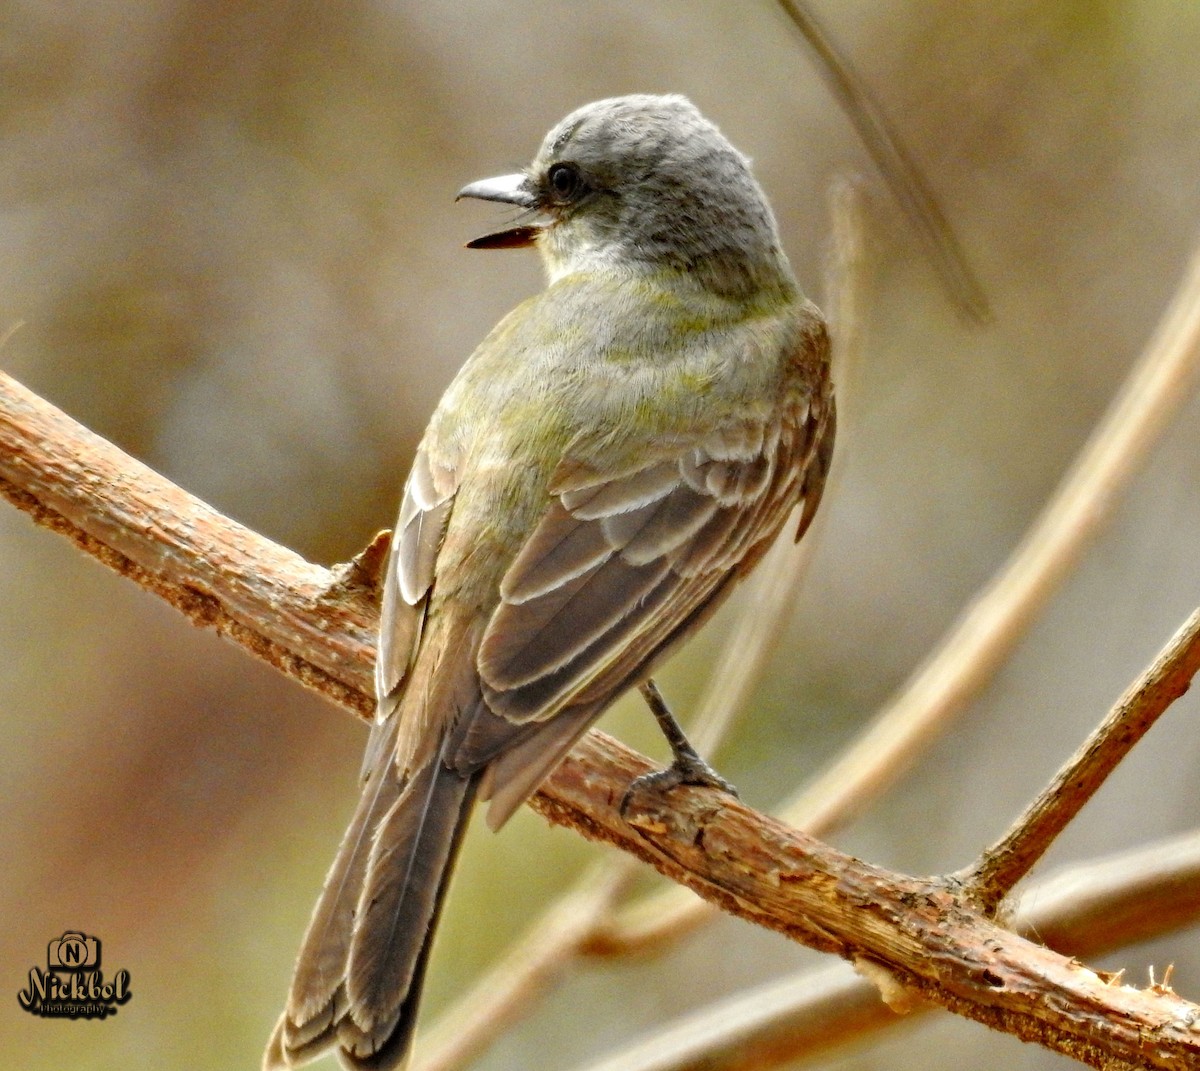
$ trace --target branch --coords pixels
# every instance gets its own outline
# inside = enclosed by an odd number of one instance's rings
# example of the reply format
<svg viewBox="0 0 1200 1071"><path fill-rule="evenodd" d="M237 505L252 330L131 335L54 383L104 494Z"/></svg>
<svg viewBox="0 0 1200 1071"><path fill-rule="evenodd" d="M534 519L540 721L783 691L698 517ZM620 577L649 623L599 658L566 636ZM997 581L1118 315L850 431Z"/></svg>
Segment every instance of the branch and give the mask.
<svg viewBox="0 0 1200 1071"><path fill-rule="evenodd" d="M725 796L704 789L635 796L626 817L618 809L631 781L651 768L646 759L593 731L542 787L532 803L547 818L624 849L723 909L809 945L866 964L925 1000L1104 1068L1177 1067L1200 1061L1200 1008L1163 993L1112 988L1080 964L1012 935L965 906L946 882L907 877L855 860ZM102 560L189 613L198 624L213 626L281 669L354 710L362 710L371 667L371 601L351 569L335 577L228 520L0 375L0 487L9 499Z"/></svg>
<svg viewBox="0 0 1200 1071"><path fill-rule="evenodd" d="M927 1001L1100 1068L1180 1068L1200 1061L1200 1007L1170 994L1113 986L1079 963L1013 934L965 907L951 883L896 874L849 857L733 800L705 790L634 795L624 818L616 811L628 782L650 769L650 763L611 740L593 733L581 743L533 801L535 809L550 819L630 852L727 912L780 932L807 946L844 956L875 978L888 978L887 992Z"/></svg>
<svg viewBox="0 0 1200 1071"><path fill-rule="evenodd" d="M490 969L457 998L450 1008L442 1011L431 1029L420 1034L420 1043L412 1066L415 1071L449 1071L469 1065L489 1048L501 1034L530 1012L533 1003L572 967L575 954L589 942L598 922L609 911L616 896L629 884L637 863L622 855L615 861L632 865L616 867L610 858L586 871L567 894L562 895Z"/></svg>
<svg viewBox="0 0 1200 1071"><path fill-rule="evenodd" d="M967 892L985 913L992 914L1011 889L1024 877L1134 746L1174 701L1186 692L1200 665L1200 609L1183 624L1154 662L1129 688L1101 723L998 843L986 850L973 866L960 874Z"/></svg>
<svg viewBox="0 0 1200 1071"><path fill-rule="evenodd" d="M814 1059L847 1042L860 1042L932 1009L927 1006L917 1006L901 1018L880 999L879 988L839 964L817 970L796 972L697 1009L585 1066L587 1071L756 1071ZM1200 919L1200 832L1194 832L1104 859L1074 866L1034 887L1023 896L1015 918L1017 932L1034 934L1056 950L1077 956L1096 957L1123 946L1162 935Z"/></svg>
<svg viewBox="0 0 1200 1071"><path fill-rule="evenodd" d="M975 276L950 225L923 176L865 82L815 18L808 6L795 0L781 0L779 5L817 57L816 67L850 121L911 226L959 312L970 322L986 324L992 317L985 291Z"/></svg>
<svg viewBox="0 0 1200 1071"><path fill-rule="evenodd" d="M0 372L0 495L110 568L166 600L199 627L211 627L286 674L356 713L369 716L374 709L372 666L377 618L369 576L351 566L339 574L315 565L229 519L76 422L5 374Z"/></svg>

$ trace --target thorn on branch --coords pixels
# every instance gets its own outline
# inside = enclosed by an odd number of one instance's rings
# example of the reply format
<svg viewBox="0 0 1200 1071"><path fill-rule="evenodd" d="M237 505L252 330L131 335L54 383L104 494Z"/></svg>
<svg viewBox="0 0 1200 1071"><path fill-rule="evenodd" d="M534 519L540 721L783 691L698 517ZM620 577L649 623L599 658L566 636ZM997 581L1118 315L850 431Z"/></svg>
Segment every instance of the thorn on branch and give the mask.
<svg viewBox="0 0 1200 1071"><path fill-rule="evenodd" d="M330 570L331 580L321 597L328 601L336 601L346 595L356 595L366 598L369 603L377 602L379 589L381 585L393 534L391 529L381 529L371 540L351 561L333 566Z"/></svg>

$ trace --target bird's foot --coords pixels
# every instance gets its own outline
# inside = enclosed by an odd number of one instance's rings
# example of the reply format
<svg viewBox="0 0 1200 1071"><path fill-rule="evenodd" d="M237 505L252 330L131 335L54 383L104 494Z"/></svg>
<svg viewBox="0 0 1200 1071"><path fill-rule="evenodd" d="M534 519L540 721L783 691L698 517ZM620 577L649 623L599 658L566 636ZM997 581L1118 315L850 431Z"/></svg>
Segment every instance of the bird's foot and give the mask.
<svg viewBox="0 0 1200 1071"><path fill-rule="evenodd" d="M631 782L622 799L619 810L624 815L631 800L634 796L647 792L663 794L681 785L695 786L712 788L738 798L737 789L728 781L722 777L703 759L693 751L689 753L676 753L674 760L668 767L638 777Z"/></svg>

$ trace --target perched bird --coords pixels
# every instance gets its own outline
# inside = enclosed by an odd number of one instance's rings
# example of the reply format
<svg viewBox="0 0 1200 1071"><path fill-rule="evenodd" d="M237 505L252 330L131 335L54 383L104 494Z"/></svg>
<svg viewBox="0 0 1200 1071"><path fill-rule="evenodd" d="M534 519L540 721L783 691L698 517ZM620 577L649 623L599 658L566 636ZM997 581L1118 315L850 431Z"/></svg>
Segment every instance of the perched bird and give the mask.
<svg viewBox="0 0 1200 1071"><path fill-rule="evenodd" d="M406 1062L435 924L468 817L476 800L490 800L489 825L502 826L604 710L651 671L705 620L762 556L794 508L800 505L798 539L818 508L832 449L835 421L825 322L800 292L783 251L772 212L743 155L683 97L635 95L594 102L571 113L548 133L533 163L522 173L469 184L458 196L503 202L524 210L517 225L469 243L476 248L537 246L549 285L502 320L459 371L429 423L409 474L385 574L376 676L378 712L367 751L362 796L305 935L288 1001L266 1053L266 1068L291 1067L337 1045L348 1068L396 1068ZM676 779L706 778L685 745L677 751Z"/></svg>

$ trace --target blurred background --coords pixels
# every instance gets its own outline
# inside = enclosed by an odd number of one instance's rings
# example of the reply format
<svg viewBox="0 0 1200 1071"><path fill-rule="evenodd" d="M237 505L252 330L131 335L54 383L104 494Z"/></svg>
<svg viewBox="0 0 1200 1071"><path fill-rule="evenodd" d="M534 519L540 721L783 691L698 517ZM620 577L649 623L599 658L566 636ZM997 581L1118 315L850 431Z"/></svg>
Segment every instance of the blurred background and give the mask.
<svg viewBox="0 0 1200 1071"><path fill-rule="evenodd" d="M768 809L825 764L902 682L1014 546L1150 337L1200 231L1200 6L1185 2L825 2L812 4L880 100L939 196L993 302L994 323L974 329L957 316L805 51L769 0L615 3L116 0L78 4L8 0L0 10L0 329L24 323L0 351L0 367L219 509L322 564L346 560L392 519L412 449L446 382L499 315L542 284L533 254L465 252L463 242L504 218L495 206L452 203L462 184L523 165L553 121L590 99L633 91L685 92L755 161L803 287L823 301L831 181L848 174L864 182L872 260L864 363L854 373L816 555L768 682L717 762L751 804ZM363 728L4 507L0 509L0 860L0 1031L11 1067L255 1067L285 994L295 951L355 796ZM1200 600L1200 405L1193 402L1168 434L1106 532L985 694L907 780L835 843L872 861L917 873L959 868L1006 825ZM749 925L724 919L666 954L576 974L478 1064L484 1068L567 1068L699 1003L820 958ZM436 950L426 1002L428 1021L602 850L523 812L498 836L472 831ZM1200 700L1178 702L1057 845L1042 870L1196 826L1200 792ZM951 1016L935 1015L878 1043L824 1059L829 1069L1061 1068L1071 1063ZM105 1023L35 1020L13 998L66 928L100 936L106 973L129 969L133 999ZM1144 985L1147 965L1176 962L1175 989L1200 998L1200 928L1107 958ZM726 613L667 669L661 683L683 712L697 698L731 616ZM658 757L664 752L643 709L624 701L603 726Z"/></svg>

